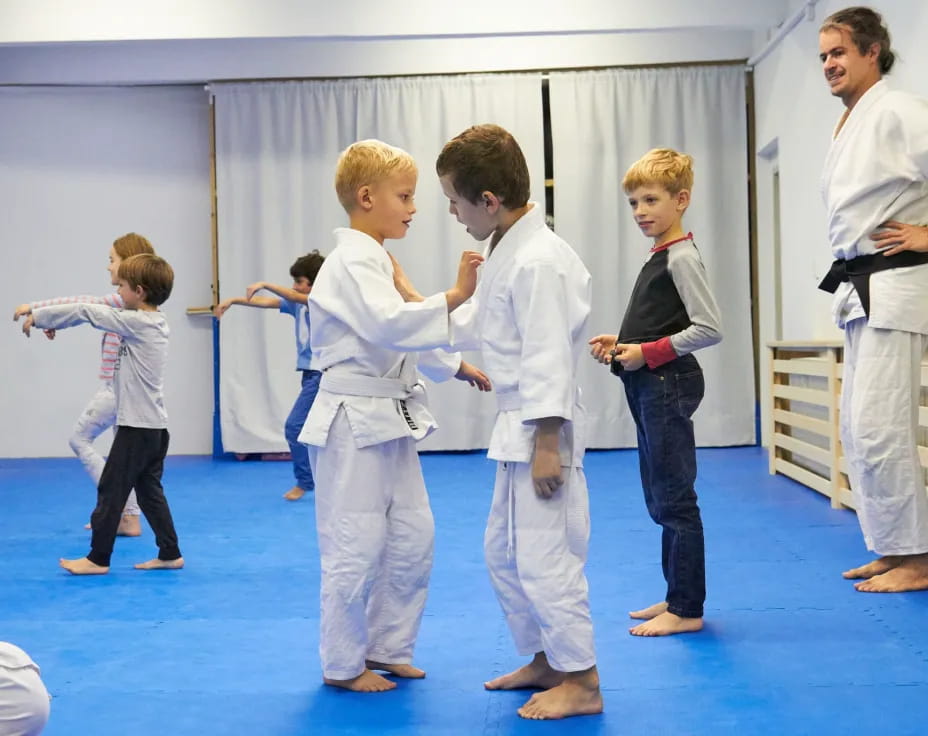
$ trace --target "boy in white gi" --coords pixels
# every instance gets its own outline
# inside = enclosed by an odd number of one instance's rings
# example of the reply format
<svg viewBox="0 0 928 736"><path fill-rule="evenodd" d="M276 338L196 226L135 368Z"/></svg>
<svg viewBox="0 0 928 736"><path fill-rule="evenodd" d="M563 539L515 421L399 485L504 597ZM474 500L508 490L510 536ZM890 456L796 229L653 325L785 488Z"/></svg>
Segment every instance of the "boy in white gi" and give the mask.
<svg viewBox="0 0 928 736"><path fill-rule="evenodd" d="M97 329L119 335L122 339L115 367L116 435L99 481L97 505L91 517L92 533L91 550L85 558L60 560L61 567L76 575L107 574L122 511L131 490L135 488L141 510L153 531L159 550L158 558L134 566L138 569L180 569L183 565L172 517L161 483L164 459L168 448L167 416L163 400L163 380L170 332L164 314L157 309L171 294L174 275L170 265L160 257L150 254L139 254L122 261L118 270L118 291L125 308L116 309L106 305L82 303L64 304L37 308L27 316L22 328L27 337L32 326L42 329L63 329L87 322Z"/></svg>
<svg viewBox="0 0 928 736"><path fill-rule="evenodd" d="M866 592L896 592L928 589L928 499L917 444L921 364L928 345L928 100L890 89L881 78L892 69L895 57L881 16L868 7L851 7L828 16L820 29L820 58L831 93L847 107L835 130L821 181L835 263L820 287L835 294L832 315L845 332L844 370L840 417L842 446L848 461L848 473L866 546L881 557L844 573L845 578L864 579L854 587Z"/></svg>
<svg viewBox="0 0 928 736"><path fill-rule="evenodd" d="M491 579L520 655L534 655L530 664L484 684L487 689L541 688L544 692L534 694L517 712L524 718L549 719L602 712L602 706L585 574L589 525L587 488L582 466L585 449L584 423L577 374L591 302L591 276L570 246L546 227L542 206L529 201L529 175L523 153L512 135L496 124L471 127L446 144L435 164L442 188L450 203L449 210L478 242L490 238L478 291L466 307L452 315L454 347L478 347L498 397L498 412L487 455L498 462L494 494L485 535L485 555Z"/></svg>
<svg viewBox="0 0 928 736"><path fill-rule="evenodd" d="M315 506L321 565L321 619L320 650L325 684L360 692L381 692L397 686L372 670L380 670L402 677L420 678L426 673L410 664L426 598L433 553L433 521L415 444L435 428L417 372L417 351L430 350L418 356L418 368L434 381L455 377L489 391L488 378L457 355L431 349L449 344L449 314L473 294L480 254L464 253L455 287L418 303L406 303L394 285L394 264L383 246L384 240L404 237L415 212L416 165L409 153L370 139L353 144L342 153L336 169L335 190L350 219L350 227L335 230L336 245L320 269L308 299L313 368L323 372L319 390L299 439L310 447L310 461L316 484Z"/></svg>

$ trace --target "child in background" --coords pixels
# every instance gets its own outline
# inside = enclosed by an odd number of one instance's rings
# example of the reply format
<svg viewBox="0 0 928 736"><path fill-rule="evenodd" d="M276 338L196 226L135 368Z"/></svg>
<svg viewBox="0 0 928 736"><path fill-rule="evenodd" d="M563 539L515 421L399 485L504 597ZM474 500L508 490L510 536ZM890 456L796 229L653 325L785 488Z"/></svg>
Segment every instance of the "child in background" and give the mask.
<svg viewBox="0 0 928 736"><path fill-rule="evenodd" d="M215 318L220 319L232 304L268 309L277 309L294 317L297 355L296 369L302 373L302 383L301 390L285 423L285 436L290 448L296 485L284 494L286 500L298 500L308 491L314 491L315 485L310 467L307 447L297 440L318 391L321 372L310 369L312 353L310 345L311 327L306 303L314 281L324 258L316 249L294 261L290 269L293 284L292 288L261 281L251 285L247 288L245 297L234 297L221 301L214 309ZM275 293L274 297L255 296L260 289Z"/></svg>
<svg viewBox="0 0 928 736"><path fill-rule="evenodd" d="M43 329L61 329L87 323L102 331L115 333L122 338L114 369L117 431L98 486L98 501L91 518L92 534L90 553L85 558L60 560L61 567L76 575L107 574L122 509L132 489L136 489L139 505L154 533L159 552L157 558L134 566L138 569L181 569L184 564L178 545L172 517L161 483L164 461L168 447L167 415L163 399L163 381L167 355L169 330L165 316L158 308L171 294L174 276L171 266L160 257L150 254L140 254L122 261L117 272L118 290L124 309L97 304L75 303L41 307L27 314L22 329L28 337L33 326Z"/></svg>
<svg viewBox="0 0 928 736"><path fill-rule="evenodd" d="M101 339L101 353L100 384L81 414L68 442L97 487L106 460L93 448L93 441L116 422L116 405L113 384L113 372L121 342L120 335L108 331ZM117 271L121 262L131 256L144 253L154 254L154 249L146 238L135 233L129 233L116 239L110 249L107 269L113 286L117 285ZM21 305L14 311L14 320L29 314L31 310L50 305L79 303L102 304L114 308L123 308L123 303L118 293L112 293L101 297L89 296L60 297ZM119 536L140 537L139 507L134 489L128 497L117 532ZM46 330L46 337L54 339L54 330Z"/></svg>

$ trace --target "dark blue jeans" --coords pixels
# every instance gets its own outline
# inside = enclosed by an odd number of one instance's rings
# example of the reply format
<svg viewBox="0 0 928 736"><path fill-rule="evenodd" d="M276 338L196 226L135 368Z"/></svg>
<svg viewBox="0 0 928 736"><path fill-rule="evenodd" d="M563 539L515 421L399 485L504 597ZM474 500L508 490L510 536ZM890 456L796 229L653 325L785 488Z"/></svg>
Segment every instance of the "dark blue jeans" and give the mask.
<svg viewBox="0 0 928 736"><path fill-rule="evenodd" d="M321 373L314 370L303 370L301 390L285 423L285 436L290 448L296 485L305 491L314 491L315 485L310 466L307 447L297 440L318 391Z"/></svg>
<svg viewBox="0 0 928 736"><path fill-rule="evenodd" d="M703 528L694 485L697 471L692 416L704 396L704 381L702 371L694 356L686 355L653 370L645 367L636 371L626 371L621 374L628 403L637 428L640 471L647 509L653 521L662 527L662 567L667 586L666 601L670 612L682 617L702 617L705 598L705 568Z"/></svg>

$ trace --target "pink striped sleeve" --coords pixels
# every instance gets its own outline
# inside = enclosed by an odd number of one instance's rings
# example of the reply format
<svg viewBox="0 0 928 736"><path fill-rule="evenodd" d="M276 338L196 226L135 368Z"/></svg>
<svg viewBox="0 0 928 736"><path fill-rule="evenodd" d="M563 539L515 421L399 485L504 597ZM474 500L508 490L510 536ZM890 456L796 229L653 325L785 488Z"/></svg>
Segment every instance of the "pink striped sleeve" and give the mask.
<svg viewBox="0 0 928 736"><path fill-rule="evenodd" d="M121 308L124 306L122 300L117 293L113 293L104 296L82 295L74 296L60 297L38 301L31 303L32 309L61 304L85 303L94 304L105 304L112 307Z"/></svg>

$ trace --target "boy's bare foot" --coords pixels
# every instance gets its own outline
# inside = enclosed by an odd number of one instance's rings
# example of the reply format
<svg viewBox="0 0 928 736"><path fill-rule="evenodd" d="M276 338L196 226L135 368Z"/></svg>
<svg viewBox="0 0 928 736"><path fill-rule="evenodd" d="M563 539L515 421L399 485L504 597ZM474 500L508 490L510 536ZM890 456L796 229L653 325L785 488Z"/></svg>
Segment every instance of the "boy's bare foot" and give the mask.
<svg viewBox="0 0 928 736"><path fill-rule="evenodd" d="M59 558L59 565L69 572L75 575L89 575L106 574L109 570L109 566L99 566L89 560L87 557L76 559L69 559Z"/></svg>
<svg viewBox="0 0 928 736"><path fill-rule="evenodd" d="M84 529L87 530L91 530L92 528L91 523L89 522L84 525Z"/></svg>
<svg viewBox="0 0 928 736"><path fill-rule="evenodd" d="M650 620L667 611L668 605L666 602L660 602L644 609L630 612L629 616L634 619L646 620Z"/></svg>
<svg viewBox="0 0 928 736"><path fill-rule="evenodd" d="M845 571L841 575L846 579L868 579L885 573L892 569L901 563L904 558L895 556L883 556L862 566Z"/></svg>
<svg viewBox="0 0 928 736"><path fill-rule="evenodd" d="M397 688L397 684L375 673L366 668L362 674L354 678L346 680L338 680L327 678L323 678L325 684L345 689L356 692L370 693L375 692L383 692Z"/></svg>
<svg viewBox="0 0 928 736"><path fill-rule="evenodd" d="M700 631L703 627L703 618L687 618L681 617L668 611L664 612L645 622L628 629L632 635L645 637L662 636Z"/></svg>
<svg viewBox="0 0 928 736"><path fill-rule="evenodd" d="M543 652L536 654L530 663L512 672L484 683L485 690L507 690L536 688L546 690L555 687L563 682L566 674L553 669L548 663L546 656Z"/></svg>
<svg viewBox="0 0 928 736"><path fill-rule="evenodd" d="M426 676L426 672L410 664L393 664L383 663L371 660L366 660L365 665L369 670L378 670L388 672L400 678L415 679L421 679Z"/></svg>
<svg viewBox="0 0 928 736"><path fill-rule="evenodd" d="M604 709L599 684L598 674L595 667L583 672L567 674L560 684L543 692L534 694L517 712L522 718L538 720L559 719L573 716L599 714Z"/></svg>
<svg viewBox="0 0 928 736"><path fill-rule="evenodd" d="M162 560L157 558L141 563L135 564L133 568L143 570L167 570L182 569L184 566L184 561L182 557L172 560Z"/></svg>
<svg viewBox="0 0 928 736"><path fill-rule="evenodd" d="M117 529L117 536L136 537L141 536L141 528L139 515L123 514Z"/></svg>
<svg viewBox="0 0 928 736"><path fill-rule="evenodd" d="M283 496L286 500L293 501L301 499L305 494L305 490L298 486L295 486L286 492Z"/></svg>
<svg viewBox="0 0 928 736"><path fill-rule="evenodd" d="M897 557L898 563L886 572L857 583L853 586L859 591L865 592L888 593L928 590L928 554Z"/></svg>

